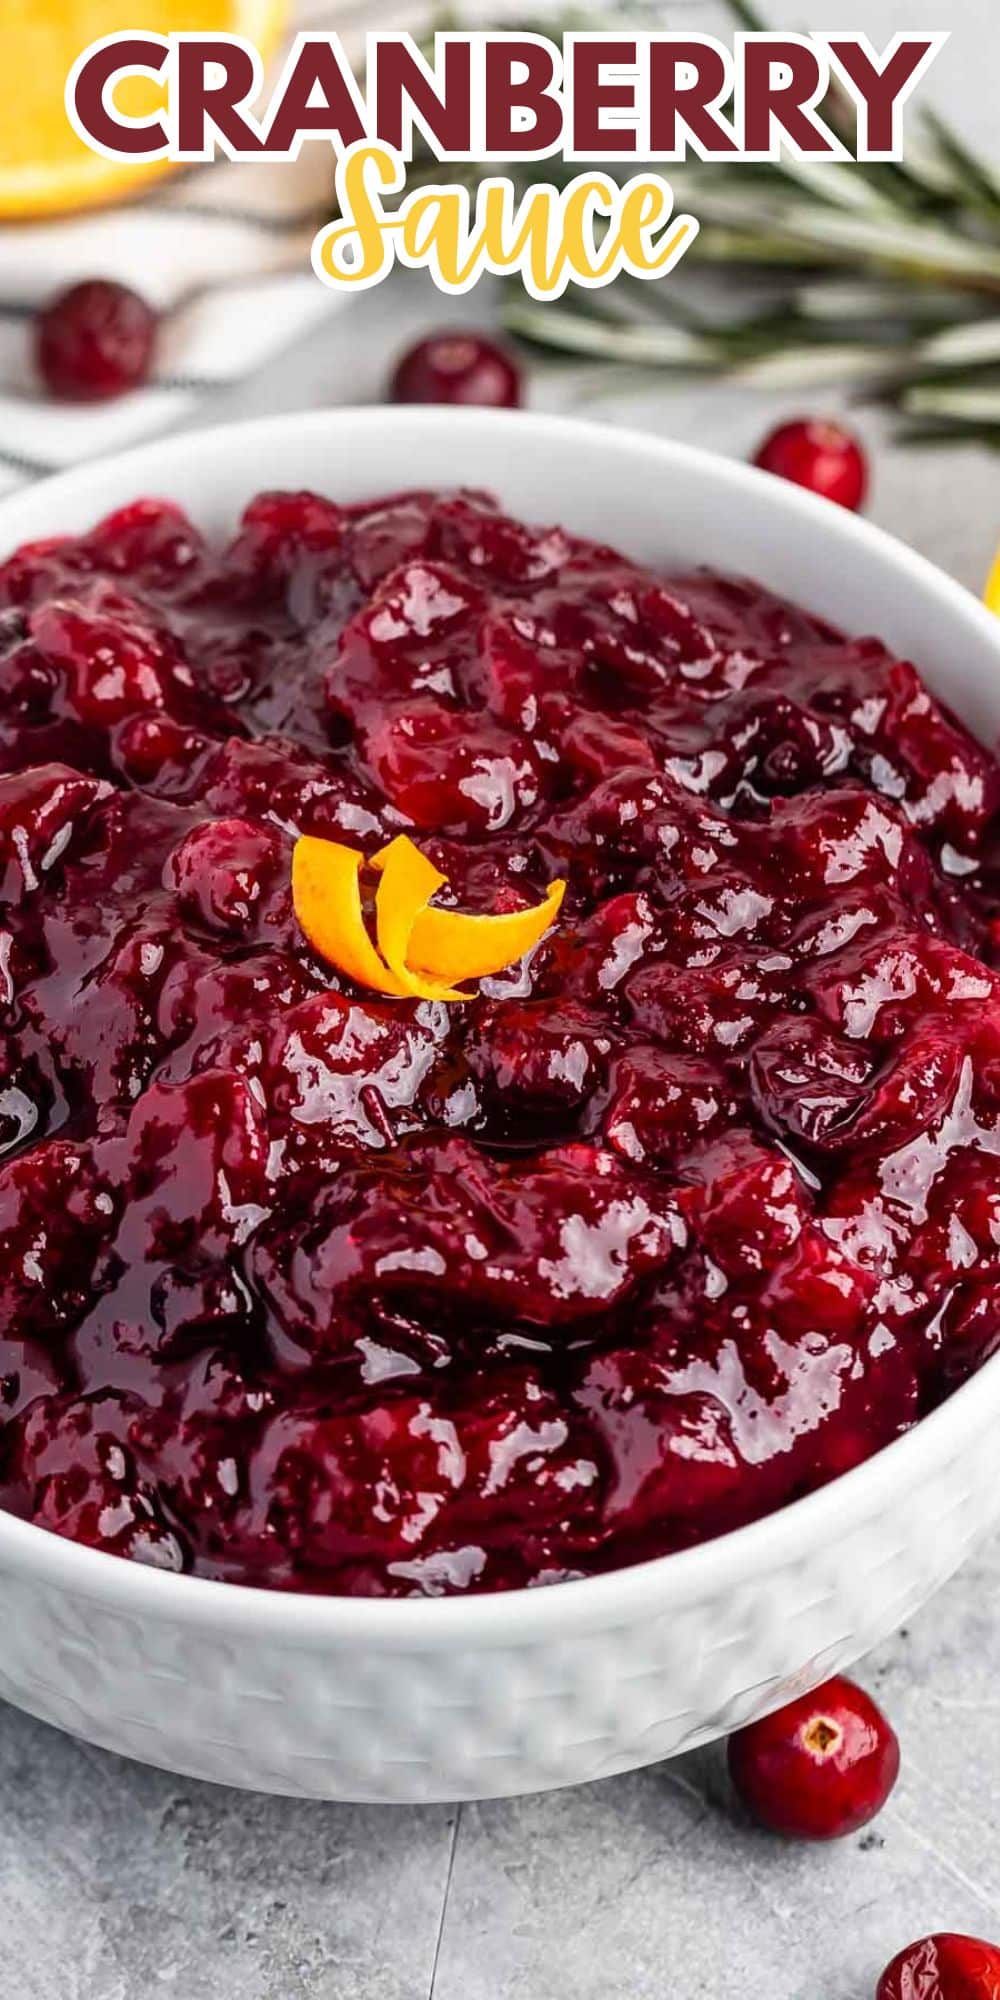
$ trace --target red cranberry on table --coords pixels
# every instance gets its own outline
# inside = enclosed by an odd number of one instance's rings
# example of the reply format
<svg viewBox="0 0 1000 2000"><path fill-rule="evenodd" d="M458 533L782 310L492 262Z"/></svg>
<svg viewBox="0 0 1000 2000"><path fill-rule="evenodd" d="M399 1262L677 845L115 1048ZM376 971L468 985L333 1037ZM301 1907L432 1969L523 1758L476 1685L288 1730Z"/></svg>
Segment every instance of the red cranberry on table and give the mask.
<svg viewBox="0 0 1000 2000"><path fill-rule="evenodd" d="M1000 2000L1000 1946L961 1934L939 1933L915 1941L899 1953L885 1969L878 1984L876 2000Z"/></svg>
<svg viewBox="0 0 1000 2000"><path fill-rule="evenodd" d="M158 324L156 313L138 293L114 281L97 279L79 283L56 295L40 313L35 326L35 355L38 371L50 394L61 400L81 402L108 400L135 388L147 379L152 364Z"/></svg>
<svg viewBox="0 0 1000 2000"><path fill-rule="evenodd" d="M867 462L861 446L849 431L831 422L799 419L781 425L766 437L755 455L754 464L853 511L859 510L864 500L868 483Z"/></svg>
<svg viewBox="0 0 1000 2000"><path fill-rule="evenodd" d="M390 394L393 402L462 404L489 407L518 407L521 399L520 373L513 359L503 348L481 334L459 330L437 333L415 344L399 359L391 379Z"/></svg>
<svg viewBox="0 0 1000 2000"><path fill-rule="evenodd" d="M732 1735L728 1747L729 1770L735 1787L745 1806L760 1823L776 1832L803 1839L832 1839L857 1831L880 1811L892 1789L899 1771L899 1742L886 1718L865 1691L844 1677L837 1677L764 1719Z"/></svg>

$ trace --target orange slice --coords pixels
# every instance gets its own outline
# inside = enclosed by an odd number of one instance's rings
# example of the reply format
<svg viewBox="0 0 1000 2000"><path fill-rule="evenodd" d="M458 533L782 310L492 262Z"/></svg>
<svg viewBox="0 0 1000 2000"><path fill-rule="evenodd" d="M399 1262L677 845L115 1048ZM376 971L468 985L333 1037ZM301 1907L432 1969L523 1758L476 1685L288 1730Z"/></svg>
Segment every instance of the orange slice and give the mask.
<svg viewBox="0 0 1000 2000"><path fill-rule="evenodd" d="M987 608L1000 616L1000 550L998 550L988 577L983 596L983 600Z"/></svg>
<svg viewBox="0 0 1000 2000"><path fill-rule="evenodd" d="M256 45L265 57L273 50L283 29L287 0L138 0L131 7L126 0L34 0L21 5L0 3L0 218L26 218L110 202L128 192L142 192L170 163L111 160L91 151L72 129L64 105L65 82L75 60L91 42L122 30L162 34L185 30L238 33ZM162 87L150 78L123 76L114 93L115 106L125 114L145 118L162 104Z"/></svg>

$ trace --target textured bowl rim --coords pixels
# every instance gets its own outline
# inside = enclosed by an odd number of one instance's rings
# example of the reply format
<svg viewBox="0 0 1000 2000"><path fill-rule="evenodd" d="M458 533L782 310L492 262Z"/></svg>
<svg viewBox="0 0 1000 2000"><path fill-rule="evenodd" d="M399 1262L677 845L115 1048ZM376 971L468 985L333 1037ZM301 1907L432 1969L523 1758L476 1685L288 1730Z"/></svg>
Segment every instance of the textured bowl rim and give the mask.
<svg viewBox="0 0 1000 2000"><path fill-rule="evenodd" d="M931 1414L861 1464L775 1513L686 1550L560 1584L466 1597L373 1599L279 1590L163 1571L95 1550L0 1510L0 1575L4 1571L136 1617L281 1641L314 1651L362 1644L377 1652L550 1643L595 1629L627 1624L751 1584L765 1571L801 1562L804 1551L837 1541L918 1487L1000 1415L1000 1357L998 1353ZM1000 623L960 584L886 531L774 476L695 446L569 417L471 409L343 407L222 424L145 444L46 479L31 490L31 511L41 495L57 510L87 502L106 478L128 477L135 466L136 494L176 468L190 475L192 461L209 462L238 441L253 444L257 463L266 468L270 441L291 442L358 429L385 440L389 455L400 433L439 440L442 424L473 437L507 429L518 453L530 442L555 452L566 440L652 467L714 480L723 492L782 521L807 517L848 560L853 548L875 555L898 576L936 597L961 633L989 642L1000 666ZM0 498L0 560L24 538L17 525L21 492Z"/></svg>

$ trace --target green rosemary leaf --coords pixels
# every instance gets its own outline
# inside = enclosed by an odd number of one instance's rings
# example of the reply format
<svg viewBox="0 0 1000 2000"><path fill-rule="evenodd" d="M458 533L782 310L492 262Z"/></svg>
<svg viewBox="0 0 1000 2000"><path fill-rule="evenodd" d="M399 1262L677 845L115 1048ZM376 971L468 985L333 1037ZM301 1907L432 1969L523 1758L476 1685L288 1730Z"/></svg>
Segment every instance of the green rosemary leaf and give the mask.
<svg viewBox="0 0 1000 2000"><path fill-rule="evenodd" d="M965 425L958 422L943 420L934 421L930 419L899 423L895 432L896 441L902 445L954 448L958 444L974 444L1000 451L1000 427L980 424Z"/></svg>
<svg viewBox="0 0 1000 2000"><path fill-rule="evenodd" d="M691 161L660 169L671 182L677 207L698 217L700 232L681 269L659 286L620 276L609 295L576 288L558 304L538 304L511 288L505 313L507 328L555 366L560 356L590 363L604 381L651 369L675 375L720 373L749 387L843 383L895 410L903 441L1000 443L1000 172L971 148L938 113L927 112L908 133L905 161L880 163L775 161L749 165ZM521 193L543 180L561 184L580 171L579 164L512 161L506 168ZM857 114L846 93L835 83L822 107L830 127L850 146ZM461 164L447 169L431 159L414 162L410 179L451 177L474 188L483 170ZM750 32L766 28L751 0L727 0L734 20ZM587 0L557 25L588 25ZM633 0L633 18L640 19L644 0ZM552 19L534 25L552 34Z"/></svg>
<svg viewBox="0 0 1000 2000"><path fill-rule="evenodd" d="M806 244L837 250L848 260L901 271L919 278L957 277L974 289L989 291L1000 289L1000 245L964 240L936 226L894 221L890 226L825 210L812 210L802 205L774 211L766 219L776 232Z"/></svg>
<svg viewBox="0 0 1000 2000"><path fill-rule="evenodd" d="M729 10L735 19L741 22L746 29L752 32L761 32L766 30L768 25L759 14L749 0L728 0Z"/></svg>
<svg viewBox="0 0 1000 2000"><path fill-rule="evenodd" d="M926 107L924 114L925 127L933 137L940 155L950 168L965 195L974 202L981 203L996 216L1000 213L1000 179L989 164L974 154L935 107Z"/></svg>
<svg viewBox="0 0 1000 2000"><path fill-rule="evenodd" d="M898 204L892 199L892 184L888 181L876 183L851 162L832 162L822 163L790 161L786 165L789 176L799 187L825 205L856 213L868 214L874 219L887 219L898 213Z"/></svg>
<svg viewBox="0 0 1000 2000"><path fill-rule="evenodd" d="M839 269L849 261L844 255L819 246L813 248L805 247L801 239L791 239L773 232L745 230L702 224L693 254L699 262L743 266L766 272L792 271L800 276L826 266Z"/></svg>
<svg viewBox="0 0 1000 2000"><path fill-rule="evenodd" d="M1000 365L1000 318L991 318L953 327L923 342L917 352L917 360L922 367L941 370L977 369L987 365Z"/></svg>
<svg viewBox="0 0 1000 2000"><path fill-rule="evenodd" d="M982 426L1000 426L1000 381L990 385L976 386L932 386L918 385L904 390L899 403L904 412L917 416L944 418L967 425Z"/></svg>
<svg viewBox="0 0 1000 2000"><path fill-rule="evenodd" d="M869 320L890 324L902 323L909 327L926 323L951 328L955 322L979 315L983 305L975 295L952 288L913 287L900 280L860 277L856 279L823 278L800 288L793 294L794 309L803 317L860 323Z"/></svg>
<svg viewBox="0 0 1000 2000"><path fill-rule="evenodd" d="M881 380L892 380L898 371L898 358L875 346L846 343L839 344L785 344L729 370L729 380L758 388L777 389L864 383L870 390Z"/></svg>
<svg viewBox="0 0 1000 2000"><path fill-rule="evenodd" d="M640 363L685 370L716 369L721 357L715 342L678 327L600 320L591 314L557 305L521 300L506 307L503 317L507 330L539 346L557 346L567 353L596 356L630 364Z"/></svg>

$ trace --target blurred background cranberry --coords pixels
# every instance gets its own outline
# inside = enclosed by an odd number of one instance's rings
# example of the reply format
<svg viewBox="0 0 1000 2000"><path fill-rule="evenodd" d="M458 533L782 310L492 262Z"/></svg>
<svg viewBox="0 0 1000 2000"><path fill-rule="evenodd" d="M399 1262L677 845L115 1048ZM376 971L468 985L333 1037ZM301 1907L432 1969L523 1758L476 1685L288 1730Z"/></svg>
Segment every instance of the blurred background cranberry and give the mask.
<svg viewBox="0 0 1000 2000"><path fill-rule="evenodd" d="M797 419L779 426L766 437L755 455L754 464L852 511L857 511L863 503L868 485L867 461L861 445L849 431L837 424L809 419Z"/></svg>
<svg viewBox="0 0 1000 2000"><path fill-rule="evenodd" d="M122 395L147 380L153 360L158 325L156 313L136 291L111 280L91 279L58 293L38 315L35 327L35 355L38 372L51 395L65 401L96 402Z"/></svg>
<svg viewBox="0 0 1000 2000"><path fill-rule="evenodd" d="M390 395L393 402L473 405L502 408L519 407L521 400L520 370L507 350L478 332L447 331L425 338L406 351L397 364L390 382Z"/></svg>

